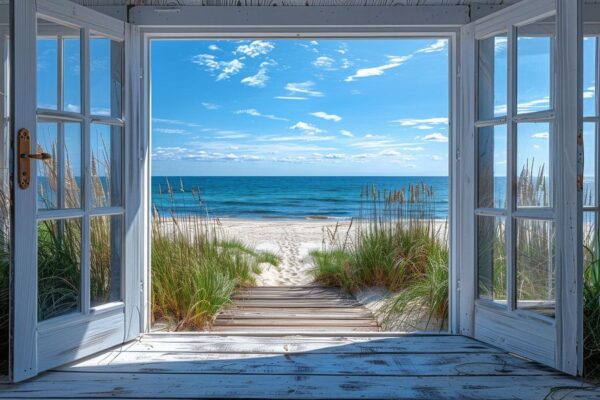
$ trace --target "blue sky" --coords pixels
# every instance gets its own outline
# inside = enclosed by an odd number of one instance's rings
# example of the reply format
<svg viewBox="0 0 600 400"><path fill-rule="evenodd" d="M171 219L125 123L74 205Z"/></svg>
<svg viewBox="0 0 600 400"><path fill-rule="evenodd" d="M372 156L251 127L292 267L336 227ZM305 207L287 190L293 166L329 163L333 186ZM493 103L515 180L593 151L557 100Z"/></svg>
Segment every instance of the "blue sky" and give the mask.
<svg viewBox="0 0 600 400"><path fill-rule="evenodd" d="M448 48L446 40L428 39L411 40L302 40L152 41L153 175L446 175L448 160Z"/></svg>

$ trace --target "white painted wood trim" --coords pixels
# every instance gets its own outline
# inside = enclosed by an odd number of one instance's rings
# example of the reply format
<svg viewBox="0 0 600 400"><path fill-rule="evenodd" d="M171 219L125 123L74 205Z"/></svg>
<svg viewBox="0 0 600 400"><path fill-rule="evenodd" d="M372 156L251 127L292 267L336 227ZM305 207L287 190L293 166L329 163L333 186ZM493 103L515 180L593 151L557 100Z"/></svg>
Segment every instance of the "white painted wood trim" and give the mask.
<svg viewBox="0 0 600 400"><path fill-rule="evenodd" d="M371 26L381 30L385 27L410 26L433 27L458 27L469 22L469 8L465 6L391 7L343 7L339 6L297 7L290 9L283 7L208 7L180 6L160 7L136 6L129 10L129 22L140 26L169 27L196 27L200 26L222 28L240 27L249 28L267 28L266 31L275 32L276 28L295 27L310 32L319 27L338 29L342 27L366 27Z"/></svg>
<svg viewBox="0 0 600 400"><path fill-rule="evenodd" d="M125 26L123 22L95 11L87 7L82 6L72 2L63 0L45 0L37 2L37 13L47 18L61 24L70 23L80 27L89 29L95 32L103 32L101 33L117 40L123 40L125 36Z"/></svg>
<svg viewBox="0 0 600 400"><path fill-rule="evenodd" d="M583 367L583 243L582 199L583 191L577 187L577 178L583 176L583 145L577 141L577 136L583 129L582 117L583 111L582 83L583 79L583 0L572 0L568 2L557 0L557 34L556 93L557 109L560 116L557 120L555 159L557 164L556 170L559 174L555 190L557 206L557 243L558 251L555 256L557 260L557 325L556 364L557 368L573 375L581 374Z"/></svg>
<svg viewBox="0 0 600 400"><path fill-rule="evenodd" d="M476 39L482 39L502 32L506 33L506 27L510 25L518 26L527 24L533 21L538 20L550 16L555 13L555 0L523 0L518 3L503 9L487 16L476 21Z"/></svg>
<svg viewBox="0 0 600 400"><path fill-rule="evenodd" d="M459 250L458 260L459 276L458 275L459 294L457 304L459 312L459 333L468 336L474 336L474 302L476 294L475 253L474 245L475 241L475 219L473 211L475 207L475 113L475 61L476 57L475 38L475 24L468 24L461 29L461 62L459 76L461 84L460 96L461 112L461 122L457 137L460 142L455 156L457 161L457 176L459 188L456 199L459 205L459 224L454 228L458 230L457 242L456 246Z"/></svg>
<svg viewBox="0 0 600 400"><path fill-rule="evenodd" d="M29 192L36 189L36 174L31 175L31 186L29 190L19 190L18 179L14 173L13 193L14 214L12 236L13 249L12 258L10 341L11 353L11 369L10 377L12 381L21 381L37 374L37 339L36 335L37 317L37 240L29 240L37 237L37 229L35 213L36 207L35 197ZM19 128L26 128L30 130L32 142L36 143L36 77L37 73L36 50L36 4L32 1L15 1L13 18L14 24L14 53L12 73L13 114L13 137L16 138ZM14 159L18 159L17 150L13 145ZM18 237L29 239L27 240L14 240Z"/></svg>

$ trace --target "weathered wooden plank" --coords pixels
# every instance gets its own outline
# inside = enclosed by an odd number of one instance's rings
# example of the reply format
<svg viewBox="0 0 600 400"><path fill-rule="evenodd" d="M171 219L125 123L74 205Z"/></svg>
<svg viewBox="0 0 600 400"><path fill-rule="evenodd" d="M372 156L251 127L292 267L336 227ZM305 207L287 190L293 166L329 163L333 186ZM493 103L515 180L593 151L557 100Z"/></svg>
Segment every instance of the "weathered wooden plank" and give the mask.
<svg viewBox="0 0 600 400"><path fill-rule="evenodd" d="M340 299L334 299L325 301L321 300L306 300L298 299L296 300L282 300L275 303L270 300L252 300L244 301L242 306L249 307L265 307L272 308L276 304L278 308L304 308L308 307L315 308L330 308L334 306L339 307L364 307L355 301Z"/></svg>
<svg viewBox="0 0 600 400"><path fill-rule="evenodd" d="M267 318L245 318L241 319L235 318L219 318L214 322L214 326L255 326L274 327L287 326L304 327L308 328L313 327L348 327L361 326L378 327L378 324L374 320L362 319L339 319L335 320L327 319L308 318L304 319L297 318L277 319L276 320Z"/></svg>
<svg viewBox="0 0 600 400"><path fill-rule="evenodd" d="M232 300L245 302L245 301L260 300L270 301L277 305L277 301L286 300L307 300L318 301L343 300L348 300L352 298L346 296L346 297L337 295L327 294L276 294L272 295L252 294L247 294L239 294L232 296Z"/></svg>
<svg viewBox="0 0 600 400"><path fill-rule="evenodd" d="M158 374L112 373L52 372L28 382L0 388L0 398L97 398L120 397L149 399L164 398L236 398L347 399L367 398L372 399L420 399L424 400L441 399L505 399L515 397L522 399L543 399L550 395L567 395L571 398L600 399L600 392L574 379L561 376L448 376L423 377L355 376L284 375L254 375L238 374L216 375ZM566 387L562 392L559 387Z"/></svg>
<svg viewBox="0 0 600 400"><path fill-rule="evenodd" d="M81 372L140 373L230 374L275 375L331 375L362 376L367 375L390 376L495 375L559 375L559 371L506 354L476 353L438 354L317 354L308 353L287 355L255 354L207 353L203 354L172 352L111 352L73 364L58 370Z"/></svg>
<svg viewBox="0 0 600 400"><path fill-rule="evenodd" d="M262 332L266 332L274 334L284 333L301 335L303 333L312 333L335 334L341 332L377 332L380 330L375 327L354 326L350 327L324 326L320 327L315 326L311 327L303 326L264 326L257 325L253 326L213 326L210 331L217 332L241 332L245 333Z"/></svg>
<svg viewBox="0 0 600 400"><path fill-rule="evenodd" d="M277 309L272 310L268 309L265 311L240 309L233 311L226 311L219 314L218 318L256 318L269 318L273 319L290 318L305 318L328 319L346 319L350 318L355 319L366 319L373 320L372 314L360 311L352 312L340 312L323 309L326 311L315 311L311 312L303 311L295 311L298 309L293 309L290 311L281 311Z"/></svg>

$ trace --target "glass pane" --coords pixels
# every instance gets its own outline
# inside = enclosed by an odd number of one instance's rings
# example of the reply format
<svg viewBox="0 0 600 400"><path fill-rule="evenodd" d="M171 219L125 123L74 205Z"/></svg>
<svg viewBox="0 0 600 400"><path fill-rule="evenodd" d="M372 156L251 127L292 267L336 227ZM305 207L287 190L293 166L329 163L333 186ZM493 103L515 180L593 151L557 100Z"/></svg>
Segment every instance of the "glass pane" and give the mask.
<svg viewBox="0 0 600 400"><path fill-rule="evenodd" d="M595 88L597 61L596 59L597 37L584 37L584 63L583 68L584 72L583 77L583 94L584 116L596 116L596 92Z"/></svg>
<svg viewBox="0 0 600 400"><path fill-rule="evenodd" d="M117 118L121 117L122 74L122 43L96 35L92 35L90 39L90 59L91 73L90 85L91 95L91 113L97 115L111 116Z"/></svg>
<svg viewBox="0 0 600 400"><path fill-rule="evenodd" d="M507 165L507 129L506 125L499 125L480 128L478 131L478 206L485 208L506 208L506 187Z"/></svg>
<svg viewBox="0 0 600 400"><path fill-rule="evenodd" d="M37 31L37 103L39 108L56 110L61 109L73 112L81 112L81 81L80 46L80 29L68 27L38 18ZM59 76L62 81L62 88L59 83Z"/></svg>
<svg viewBox="0 0 600 400"><path fill-rule="evenodd" d="M93 207L99 207L120 206L122 203L122 182L121 178L122 172L122 130L120 127L98 124L91 124L92 189L93 203Z"/></svg>
<svg viewBox="0 0 600 400"><path fill-rule="evenodd" d="M478 120L492 119L494 117L505 116L507 113L507 35L502 35L485 39L479 41L479 60L478 83Z"/></svg>
<svg viewBox="0 0 600 400"><path fill-rule="evenodd" d="M598 248L596 222L597 224L597 216L595 212L583 212L583 236L584 268L591 264L593 261L597 260L600 249Z"/></svg>
<svg viewBox="0 0 600 400"><path fill-rule="evenodd" d="M91 307L107 303L121 300L121 264L123 233L123 218L120 214L115 216L106 216L92 217L90 223L91 235Z"/></svg>
<svg viewBox="0 0 600 400"><path fill-rule="evenodd" d="M550 21L543 21L517 28L517 113L527 113L551 109L552 78L552 70L551 57L554 35L548 32L554 32L554 18Z"/></svg>
<svg viewBox="0 0 600 400"><path fill-rule="evenodd" d="M494 300L498 300L505 304L507 298L506 289L507 278L506 271L505 223L504 217L484 216L477 216L477 235L478 241L477 245L478 291L479 298Z"/></svg>
<svg viewBox="0 0 600 400"><path fill-rule="evenodd" d="M37 124L37 151L51 154L51 159L37 162L35 164L37 171L37 178L38 194L37 199L38 209L54 209L58 208L58 200L57 196L58 188L58 159L57 154L58 132L58 124L54 122L41 122Z"/></svg>
<svg viewBox="0 0 600 400"><path fill-rule="evenodd" d="M596 161L596 130L597 128L595 123L584 123L583 128L584 126L583 134L584 138L584 182L583 205L586 206L594 206L596 203L595 177Z"/></svg>
<svg viewBox="0 0 600 400"><path fill-rule="evenodd" d="M4 28L4 35L0 37L0 59L5 61L0 63L0 193L0 374L8 375L9 343L9 280L11 257L10 237L11 239L10 189L11 167L10 159L11 149L10 142L11 128L10 101L10 56L10 41L8 25L0 25L0 29Z"/></svg>
<svg viewBox="0 0 600 400"><path fill-rule="evenodd" d="M81 218L73 219L40 221L38 225L38 320L44 320L75 311L80 310L81 258L81 245L82 241Z"/></svg>
<svg viewBox="0 0 600 400"><path fill-rule="evenodd" d="M38 209L52 209L81 208L81 124L73 122L62 123L52 122L40 122L37 129L38 143L38 151L51 153L52 159L36 162L38 180L37 184L38 188ZM58 151L59 143L63 143L62 151Z"/></svg>
<svg viewBox="0 0 600 400"><path fill-rule="evenodd" d="M517 207L547 207L551 206L551 200L552 196L550 184L551 181L550 176L551 171L550 156L550 138L552 134L550 123L523 123L518 125L517 130L517 163L516 167L517 181Z"/></svg>
<svg viewBox="0 0 600 400"><path fill-rule="evenodd" d="M553 221L528 219L516 219L516 268L517 272L516 281L516 290L517 308L531 310L549 316L554 316L555 309L556 287L554 256L554 230Z"/></svg>
<svg viewBox="0 0 600 400"><path fill-rule="evenodd" d="M65 111L81 113L81 78L80 55L80 43L79 30L74 32L75 36L63 38L63 84L64 90L63 108Z"/></svg>

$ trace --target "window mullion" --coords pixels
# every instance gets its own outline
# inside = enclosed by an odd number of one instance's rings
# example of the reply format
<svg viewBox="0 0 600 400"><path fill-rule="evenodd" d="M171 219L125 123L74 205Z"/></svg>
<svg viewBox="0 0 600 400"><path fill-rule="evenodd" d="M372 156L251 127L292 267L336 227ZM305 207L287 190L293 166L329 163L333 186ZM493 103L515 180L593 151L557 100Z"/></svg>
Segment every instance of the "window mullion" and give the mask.
<svg viewBox="0 0 600 400"><path fill-rule="evenodd" d="M514 119L517 108L516 93L517 91L516 28L512 26L508 26L507 37L508 72L507 79L508 86L507 91L507 116L508 120L507 127L507 207L506 205L507 217L505 223L506 246L507 284L507 308L509 312L514 310L515 302L516 263L515 250L515 224L513 219L513 215L516 205L516 184L515 179L516 175L515 171L516 167L516 127Z"/></svg>
<svg viewBox="0 0 600 400"><path fill-rule="evenodd" d="M83 205L84 214L82 224L82 300L82 312L87 315L90 311L90 301L91 297L90 280L91 251L90 250L91 241L90 234L90 219L89 212L91 208L91 188L90 135L90 32L87 27L82 30L81 56L82 74L82 109L84 117L83 126L82 150L83 158L82 178L83 194Z"/></svg>
<svg viewBox="0 0 600 400"><path fill-rule="evenodd" d="M57 124L57 140L56 149L57 181L56 196L57 206L60 210L65 207L64 192L65 188L64 171L65 164L64 155L64 123L60 120ZM62 111L64 104L64 44L62 35L58 35L57 40L57 110Z"/></svg>

